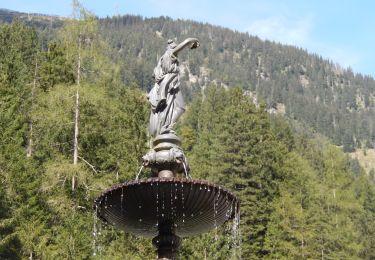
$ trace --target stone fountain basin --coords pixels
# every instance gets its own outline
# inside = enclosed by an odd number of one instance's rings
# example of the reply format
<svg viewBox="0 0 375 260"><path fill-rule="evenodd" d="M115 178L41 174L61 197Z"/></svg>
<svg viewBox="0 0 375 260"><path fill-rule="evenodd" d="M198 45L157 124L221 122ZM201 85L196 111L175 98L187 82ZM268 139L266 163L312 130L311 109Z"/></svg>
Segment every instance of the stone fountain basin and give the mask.
<svg viewBox="0 0 375 260"><path fill-rule="evenodd" d="M235 214L239 209L239 203L236 197L229 191L217 185L213 185L206 181L196 180L181 178L149 178L147 179L129 181L113 187L104 192L95 202L95 208L99 218L121 230L135 235L149 237L153 237L158 236L159 226L168 223L172 223L174 233L180 237L185 237L200 234L208 231L223 224L228 220L234 218Z"/></svg>

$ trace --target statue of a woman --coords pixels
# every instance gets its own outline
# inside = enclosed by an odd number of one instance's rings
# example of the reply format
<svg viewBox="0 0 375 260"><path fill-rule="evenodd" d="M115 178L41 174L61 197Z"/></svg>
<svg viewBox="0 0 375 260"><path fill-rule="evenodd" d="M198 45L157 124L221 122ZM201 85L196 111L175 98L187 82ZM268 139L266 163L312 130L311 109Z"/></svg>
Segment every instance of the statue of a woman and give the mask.
<svg viewBox="0 0 375 260"><path fill-rule="evenodd" d="M150 133L154 138L158 135L173 132L173 126L185 110L184 106L185 106L182 94L180 89L179 68L179 63L177 57L178 53L186 47L188 46L192 49L199 47L199 41L195 38L188 38L178 45L171 40L168 40L168 44L166 52L160 58L157 65L154 69L153 78L154 76L155 83L148 96L149 101L151 104L151 112L149 126Z"/></svg>

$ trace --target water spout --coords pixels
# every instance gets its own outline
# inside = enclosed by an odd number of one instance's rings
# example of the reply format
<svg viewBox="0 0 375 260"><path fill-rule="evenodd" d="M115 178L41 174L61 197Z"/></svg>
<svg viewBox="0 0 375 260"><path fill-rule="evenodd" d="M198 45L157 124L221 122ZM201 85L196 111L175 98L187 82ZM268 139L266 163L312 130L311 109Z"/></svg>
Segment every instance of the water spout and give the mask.
<svg viewBox="0 0 375 260"><path fill-rule="evenodd" d="M144 167L143 164L140 168L140 169L137 175L136 176L136 180L138 180L141 173Z"/></svg>
<svg viewBox="0 0 375 260"><path fill-rule="evenodd" d="M191 179L191 177L188 172L187 169L186 164L183 160L182 164L183 162L184 171L186 178Z"/></svg>

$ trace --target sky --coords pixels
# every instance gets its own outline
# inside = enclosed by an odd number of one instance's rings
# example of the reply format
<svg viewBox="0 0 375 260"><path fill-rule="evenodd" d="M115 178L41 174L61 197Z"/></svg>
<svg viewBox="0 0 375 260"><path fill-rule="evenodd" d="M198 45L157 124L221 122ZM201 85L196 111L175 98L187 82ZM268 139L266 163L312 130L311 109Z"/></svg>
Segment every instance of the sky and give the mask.
<svg viewBox="0 0 375 260"><path fill-rule="evenodd" d="M247 32L252 35L256 35L262 39L266 39L303 48L309 52L318 54L340 65L345 68L350 67L355 72L375 77L375 1L369 0L187 0L183 1L161 0L82 0L81 3L88 9L100 17L129 14L133 14L148 17L168 16L177 19L186 19L218 25L242 32ZM17 11L67 16L71 16L71 1L67 0L0 0L0 7Z"/></svg>

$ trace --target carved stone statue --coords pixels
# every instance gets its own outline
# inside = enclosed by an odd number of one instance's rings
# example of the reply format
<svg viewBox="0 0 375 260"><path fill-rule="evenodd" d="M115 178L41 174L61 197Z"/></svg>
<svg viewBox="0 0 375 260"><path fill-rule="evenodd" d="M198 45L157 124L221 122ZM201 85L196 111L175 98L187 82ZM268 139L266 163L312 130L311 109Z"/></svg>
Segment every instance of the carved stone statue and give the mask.
<svg viewBox="0 0 375 260"><path fill-rule="evenodd" d="M167 178L168 177L174 177L177 172L184 172L188 176L189 167L185 155L180 147L181 143L180 139L176 136L173 130L173 126L185 110L183 97L180 89L179 66L177 56L179 52L189 45L191 49L199 47L199 41L194 38L188 38L178 45L171 40L168 40L168 44L166 52L160 58L157 65L154 69L153 75L155 83L148 96L149 101L151 104L151 112L149 126L150 133L153 137L153 146L147 154L143 156L143 166L150 168L155 176Z"/></svg>
<svg viewBox="0 0 375 260"><path fill-rule="evenodd" d="M168 44L166 52L160 58L157 65L154 69L153 76L155 83L148 95L149 102L151 103L151 112L149 126L149 131L152 136L155 137L160 134L173 133L173 126L185 110L184 106L185 106L182 94L180 89L179 68L179 63L177 57L179 52L189 45L191 49L199 47L199 41L195 38L188 38L178 45L172 40L168 40Z"/></svg>

